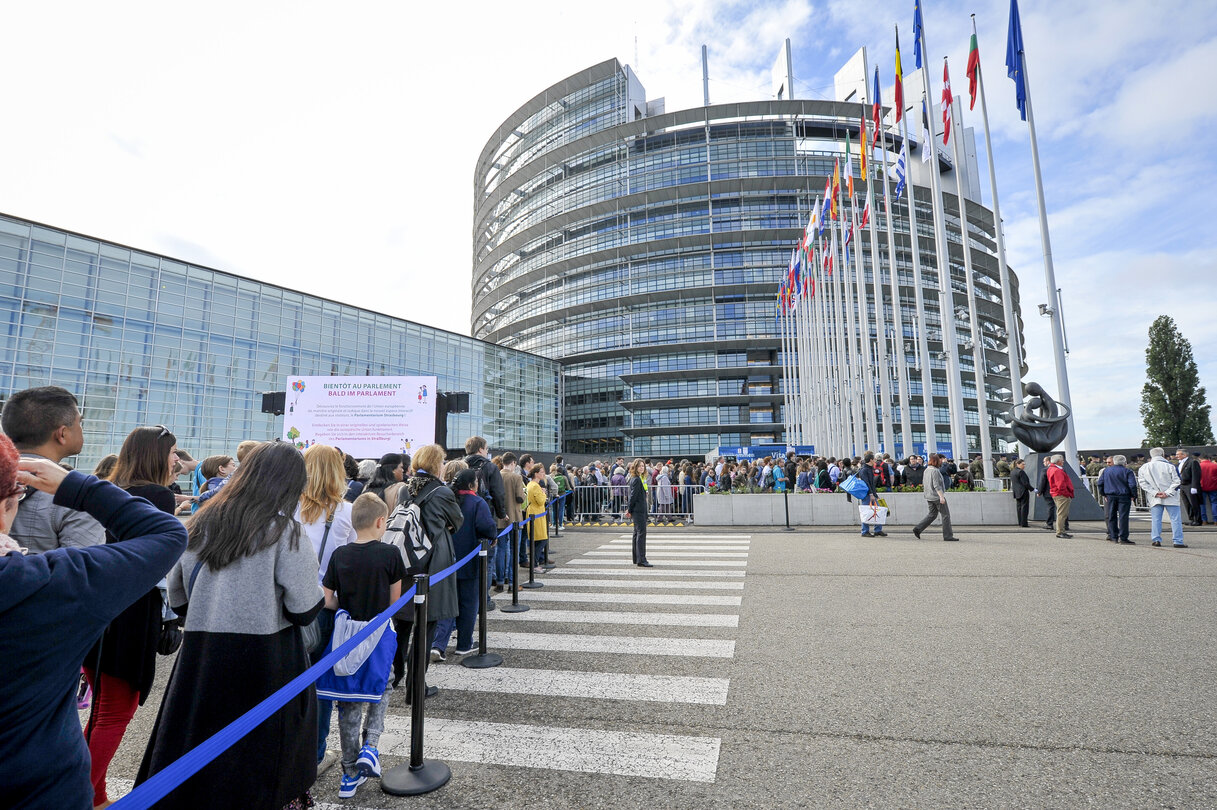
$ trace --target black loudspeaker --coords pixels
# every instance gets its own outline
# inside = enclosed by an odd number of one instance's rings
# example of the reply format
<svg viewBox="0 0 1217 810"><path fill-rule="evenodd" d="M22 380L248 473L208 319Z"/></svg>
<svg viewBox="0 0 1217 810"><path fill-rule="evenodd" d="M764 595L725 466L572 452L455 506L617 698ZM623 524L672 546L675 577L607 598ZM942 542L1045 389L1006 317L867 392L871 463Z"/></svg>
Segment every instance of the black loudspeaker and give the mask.
<svg viewBox="0 0 1217 810"><path fill-rule="evenodd" d="M286 391L280 391L276 392L263 392L261 412L277 415L283 415L285 411L286 401Z"/></svg>
<svg viewBox="0 0 1217 810"><path fill-rule="evenodd" d="M469 413L469 400L470 394L466 392L447 393L447 411L450 413Z"/></svg>

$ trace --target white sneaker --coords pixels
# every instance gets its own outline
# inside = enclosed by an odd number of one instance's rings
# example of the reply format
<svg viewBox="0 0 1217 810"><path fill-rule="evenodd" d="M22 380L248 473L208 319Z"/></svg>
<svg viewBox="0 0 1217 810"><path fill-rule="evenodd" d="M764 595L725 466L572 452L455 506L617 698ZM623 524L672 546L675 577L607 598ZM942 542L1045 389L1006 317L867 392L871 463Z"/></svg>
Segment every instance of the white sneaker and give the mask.
<svg viewBox="0 0 1217 810"><path fill-rule="evenodd" d="M339 760L339 752L331 749L327 749L322 759L318 764L317 769L318 776L328 771Z"/></svg>

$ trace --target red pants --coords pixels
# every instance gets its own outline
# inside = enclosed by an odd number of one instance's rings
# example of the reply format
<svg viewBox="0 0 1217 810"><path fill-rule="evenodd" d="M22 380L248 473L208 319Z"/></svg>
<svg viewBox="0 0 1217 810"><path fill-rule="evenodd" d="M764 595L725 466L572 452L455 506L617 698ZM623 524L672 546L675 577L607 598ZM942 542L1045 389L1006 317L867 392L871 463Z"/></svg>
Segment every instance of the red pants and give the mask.
<svg viewBox="0 0 1217 810"><path fill-rule="evenodd" d="M93 670L85 668L85 676L93 692L92 707L84 732L91 756L90 778L94 789L94 807L104 803L108 800L106 790L106 775L109 765L138 706L139 693L125 680L102 674L99 690Z"/></svg>

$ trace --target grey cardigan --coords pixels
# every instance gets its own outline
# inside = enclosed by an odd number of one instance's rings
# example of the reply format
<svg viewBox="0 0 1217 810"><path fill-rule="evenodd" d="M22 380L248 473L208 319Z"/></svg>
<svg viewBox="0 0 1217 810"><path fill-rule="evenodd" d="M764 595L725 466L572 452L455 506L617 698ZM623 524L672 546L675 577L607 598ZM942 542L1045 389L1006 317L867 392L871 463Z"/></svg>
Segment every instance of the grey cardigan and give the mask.
<svg viewBox="0 0 1217 810"><path fill-rule="evenodd" d="M927 501L938 501L940 496L945 496L945 489L943 477L940 468L930 465L925 468L923 479L923 492L924 496Z"/></svg>

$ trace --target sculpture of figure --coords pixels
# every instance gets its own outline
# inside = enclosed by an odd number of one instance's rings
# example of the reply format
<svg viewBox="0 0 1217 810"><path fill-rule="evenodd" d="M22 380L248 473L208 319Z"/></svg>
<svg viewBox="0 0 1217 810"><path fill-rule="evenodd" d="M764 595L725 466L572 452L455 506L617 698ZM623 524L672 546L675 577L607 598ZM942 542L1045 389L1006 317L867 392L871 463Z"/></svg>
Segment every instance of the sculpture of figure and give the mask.
<svg viewBox="0 0 1217 810"><path fill-rule="evenodd" d="M1065 439L1068 431L1068 420L1070 413L1067 407L1054 401L1038 383L1032 382L1023 386L1027 397L1025 402L1016 406L1002 418L1011 425L1013 433L1018 440L1036 452L1044 453L1053 449Z"/></svg>

